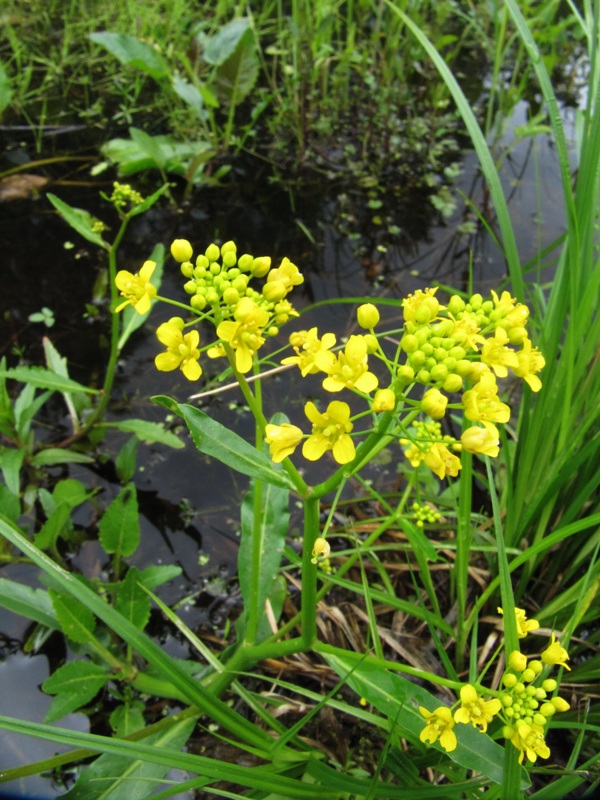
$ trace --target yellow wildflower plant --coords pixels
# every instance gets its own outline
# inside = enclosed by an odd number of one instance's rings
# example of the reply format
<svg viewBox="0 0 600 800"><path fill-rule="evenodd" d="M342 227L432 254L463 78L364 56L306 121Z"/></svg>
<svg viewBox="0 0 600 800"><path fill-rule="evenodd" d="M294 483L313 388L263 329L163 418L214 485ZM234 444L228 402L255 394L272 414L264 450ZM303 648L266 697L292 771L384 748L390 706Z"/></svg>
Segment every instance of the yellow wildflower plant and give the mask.
<svg viewBox="0 0 600 800"><path fill-rule="evenodd" d="M427 723L420 733L419 737L422 742L432 744L439 740L440 744L447 752L451 752L455 750L457 746L457 738L453 729L455 724L451 709L445 706L440 707L432 712L419 705L419 712L425 719Z"/></svg>
<svg viewBox="0 0 600 800"><path fill-rule="evenodd" d="M476 426L472 426L464 430L461 436L461 444L463 449L467 452L479 455L485 455L491 457L497 457L499 452L499 436L498 429L491 423L487 423L484 427Z"/></svg>
<svg viewBox="0 0 600 800"><path fill-rule="evenodd" d="M508 367L514 368L519 366L519 360L515 351L506 346L509 341L506 331L502 328L496 328L494 337L485 339L481 353L481 359L483 363L492 368L495 373L498 377L506 377L508 374Z"/></svg>
<svg viewBox="0 0 600 800"><path fill-rule="evenodd" d="M199 379L202 373L202 369L199 363L200 353L198 347L200 338L197 329L183 334L184 322L180 317L173 317L167 322L160 325L156 332L157 337L162 344L166 345L167 351L157 355L155 359L156 368L160 371L170 371L180 368L186 378L191 381L195 381Z"/></svg>
<svg viewBox="0 0 600 800"><path fill-rule="evenodd" d="M494 374L487 369L481 376L477 384L471 389L464 392L462 398L466 417L469 421L478 422L507 423L510 418L510 407L506 404L501 402L498 396L498 388Z"/></svg>
<svg viewBox="0 0 600 800"><path fill-rule="evenodd" d="M519 638L525 638L527 634L540 628L539 622L535 619L527 619L526 611L523 609L515 607L515 611L517 634ZM504 614L503 609L499 606L497 610L500 615Z"/></svg>
<svg viewBox="0 0 600 800"><path fill-rule="evenodd" d="M445 414L448 401L448 398L436 388L432 388L425 392L421 401L421 410L433 419L442 419Z"/></svg>
<svg viewBox="0 0 600 800"><path fill-rule="evenodd" d="M152 301L157 293L156 287L150 281L156 267L156 262L147 259L137 274L133 274L126 270L119 270L115 277L115 283L125 301L115 308L115 313L118 313L128 305L132 305L137 313L144 314L148 312Z"/></svg>
<svg viewBox="0 0 600 800"><path fill-rule="evenodd" d="M562 666L569 670L571 669L566 662L569 658L567 650L557 641L554 631L551 636L551 643L541 654L541 659L543 663L549 666Z"/></svg>
<svg viewBox="0 0 600 800"><path fill-rule="evenodd" d="M426 466L430 469L442 480L447 476L456 477L462 466L459 458L450 452L447 446L442 442L435 442L427 451L424 456L423 460Z"/></svg>
<svg viewBox="0 0 600 800"><path fill-rule="evenodd" d="M315 540L312 552L311 563L316 564L321 560L325 560L329 558L331 548L326 539L322 537L319 537Z"/></svg>
<svg viewBox="0 0 600 800"><path fill-rule="evenodd" d="M418 324L424 324L428 323L436 318L440 310L444 308L435 297L437 291L437 287L423 290L418 290L406 297L402 302L404 318L406 322L414 322Z"/></svg>
<svg viewBox="0 0 600 800"><path fill-rule="evenodd" d="M538 756L545 759L549 758L550 754L550 750L544 739L544 729L541 725L535 724L530 724L520 721L513 730L510 739L511 743L519 750L519 756L518 760L520 764L523 762L525 755L530 762L535 763Z"/></svg>
<svg viewBox="0 0 600 800"><path fill-rule="evenodd" d="M315 461L322 457L326 451L331 450L334 458L339 464L346 464L353 460L355 455L355 446L349 434L354 426L350 420L350 408L346 403L339 401L330 402L327 409L324 413L320 413L313 402L309 401L305 406L305 413L312 425L312 433L303 444L302 453L304 457L311 461Z"/></svg>
<svg viewBox="0 0 600 800"><path fill-rule="evenodd" d="M329 368L327 377L323 380L323 388L330 392L338 392L345 388L354 389L361 393L368 394L378 387L378 377L368 370L368 345L365 337L361 335L352 335L345 346L344 351L339 353L333 365Z"/></svg>
<svg viewBox="0 0 600 800"><path fill-rule="evenodd" d="M289 423L284 423L280 425L267 424L265 428L265 440L268 445L272 459L276 463L280 463L285 458L293 453L304 435L301 429L296 426Z"/></svg>
<svg viewBox="0 0 600 800"><path fill-rule="evenodd" d="M454 721L465 724L471 724L482 732L486 732L488 725L501 709L502 705L500 700L496 698L486 701L481 698L474 687L470 683L461 688L460 692L461 706L454 713Z"/></svg>
<svg viewBox="0 0 600 800"><path fill-rule="evenodd" d="M542 384L540 379L537 374L542 370L546 363L544 357L537 348L532 347L530 339L526 339L522 350L516 353L518 363L516 367L513 367L513 371L516 376L523 378L534 392L540 391Z"/></svg>

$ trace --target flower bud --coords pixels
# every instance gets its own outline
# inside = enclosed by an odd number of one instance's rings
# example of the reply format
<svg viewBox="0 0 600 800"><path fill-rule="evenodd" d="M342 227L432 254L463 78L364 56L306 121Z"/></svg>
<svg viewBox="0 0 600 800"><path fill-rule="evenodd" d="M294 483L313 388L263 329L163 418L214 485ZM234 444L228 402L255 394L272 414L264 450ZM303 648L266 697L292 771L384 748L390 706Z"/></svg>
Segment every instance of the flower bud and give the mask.
<svg viewBox="0 0 600 800"><path fill-rule="evenodd" d="M367 354L371 355L377 352L379 348L377 337L373 334L368 333L363 335L363 338L367 346Z"/></svg>
<svg viewBox="0 0 600 800"><path fill-rule="evenodd" d="M530 660L528 665L530 669L534 670L536 676L540 674L543 670L543 666L542 662L536 659Z"/></svg>
<svg viewBox="0 0 600 800"><path fill-rule="evenodd" d="M558 712L566 712L570 707L569 703L561 697L556 696L551 699L552 704Z"/></svg>
<svg viewBox="0 0 600 800"><path fill-rule="evenodd" d="M372 410L378 413L381 412L391 411L395 408L396 402L396 396L393 390L389 388L379 389L375 394L372 406Z"/></svg>
<svg viewBox="0 0 600 800"><path fill-rule="evenodd" d="M421 401L421 409L433 419L441 419L445 414L448 398L437 389L433 388L426 391Z"/></svg>
<svg viewBox="0 0 600 800"><path fill-rule="evenodd" d="M447 306L447 310L454 316L455 316L464 310L465 306L465 302L460 296L456 295L452 295L450 298Z"/></svg>
<svg viewBox="0 0 600 800"><path fill-rule="evenodd" d="M536 675L533 669L529 667L523 671L522 676L522 680L528 683L530 683L535 679ZM532 686L527 688L533 688Z"/></svg>
<svg viewBox="0 0 600 800"><path fill-rule="evenodd" d="M192 257L193 249L189 241L182 239L175 239L170 247L171 254L176 261L181 262L189 261Z"/></svg>
<svg viewBox="0 0 600 800"><path fill-rule="evenodd" d="M218 260L220 255L220 249L216 244L212 243L213 244L209 245L205 251L205 255L209 262L214 262Z"/></svg>
<svg viewBox="0 0 600 800"><path fill-rule="evenodd" d="M402 350L408 354L413 353L418 350L419 346L419 342L417 338L414 334L405 334L400 341L400 346Z"/></svg>
<svg viewBox="0 0 600 800"><path fill-rule="evenodd" d="M318 537L315 541L312 553L312 558L311 560L313 564L316 564L319 558L325 559L329 557L330 553L330 546L326 539L322 537Z"/></svg>
<svg viewBox="0 0 600 800"><path fill-rule="evenodd" d="M205 307L207 303L205 295L199 294L195 294L190 300L190 304L193 309L197 311L202 311Z"/></svg>
<svg viewBox="0 0 600 800"><path fill-rule="evenodd" d="M547 692L551 692L555 691L558 685L556 680L551 678L547 678L542 683L542 688Z"/></svg>
<svg viewBox="0 0 600 800"><path fill-rule="evenodd" d="M544 727L547 721L547 717L544 716L543 713L537 712L539 713L534 714L533 719L533 723L542 727Z"/></svg>
<svg viewBox="0 0 600 800"><path fill-rule="evenodd" d="M513 688L517 682L517 677L512 673L505 673L502 678L503 684L509 689Z"/></svg>
<svg viewBox="0 0 600 800"><path fill-rule="evenodd" d="M527 659L525 655L516 650L511 652L508 659L508 663L511 668L516 672L521 672L526 669L527 665Z"/></svg>
<svg viewBox="0 0 600 800"><path fill-rule="evenodd" d="M357 313L357 320L360 327L369 330L377 326L380 320L380 315L378 310L375 305L369 303L358 306Z"/></svg>
<svg viewBox="0 0 600 800"><path fill-rule="evenodd" d="M454 374L448 374L443 383L442 387L446 392L451 393L460 392L463 387L463 381L460 375Z"/></svg>
<svg viewBox="0 0 600 800"><path fill-rule="evenodd" d="M276 281L267 282L263 287L262 292L263 295L268 302L277 302L283 299L287 293L285 285L282 281Z"/></svg>
<svg viewBox="0 0 600 800"><path fill-rule="evenodd" d="M555 706L552 702L547 702L542 704L539 710L542 715L547 718L553 715L557 710Z"/></svg>
<svg viewBox="0 0 600 800"><path fill-rule="evenodd" d="M269 272L271 265L271 257L258 257L254 258L250 269L253 275L258 278L263 277Z"/></svg>
<svg viewBox="0 0 600 800"><path fill-rule="evenodd" d="M398 367L396 375L398 380L400 384L405 385L412 382L414 378L414 369L409 365L408 364Z"/></svg>

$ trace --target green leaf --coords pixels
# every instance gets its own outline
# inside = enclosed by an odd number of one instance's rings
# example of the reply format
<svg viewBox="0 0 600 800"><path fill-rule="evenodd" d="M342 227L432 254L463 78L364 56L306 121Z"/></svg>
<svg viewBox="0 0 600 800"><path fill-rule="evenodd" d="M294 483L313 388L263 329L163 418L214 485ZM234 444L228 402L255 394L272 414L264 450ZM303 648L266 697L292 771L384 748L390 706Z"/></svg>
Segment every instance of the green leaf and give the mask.
<svg viewBox="0 0 600 800"><path fill-rule="evenodd" d="M130 35L108 32L95 32L89 35L90 40L103 47L120 61L124 66L132 66L143 71L151 77L158 81L169 76L169 69L158 50Z"/></svg>
<svg viewBox="0 0 600 800"><path fill-rule="evenodd" d="M40 589L35 589L29 586L0 577L0 605L17 614L52 629L58 628L58 623L48 591Z"/></svg>
<svg viewBox="0 0 600 800"><path fill-rule="evenodd" d="M87 387L73 380L60 375L53 371L42 367L32 366L34 367L17 367L0 371L0 377L5 377L22 382L34 387L48 389L52 391L67 392L79 391L91 394L100 394L99 390Z"/></svg>
<svg viewBox="0 0 600 800"><path fill-rule="evenodd" d="M89 492L81 481L69 478L58 482L53 489L52 496L57 504L64 502L73 508L85 502L94 492Z"/></svg>
<svg viewBox="0 0 600 800"><path fill-rule="evenodd" d="M49 593L59 625L64 635L73 641L84 644L90 641L96 625L93 613L83 604L71 597L66 596L50 589Z"/></svg>
<svg viewBox="0 0 600 800"><path fill-rule="evenodd" d="M20 497L20 472L23 462L26 453L22 450L9 448L0 451L0 466L6 486L11 493L16 497Z"/></svg>
<svg viewBox="0 0 600 800"><path fill-rule="evenodd" d="M53 722L74 711L88 704L111 678L101 666L88 661L76 661L65 664L57 669L52 675L43 682L42 687L43 691L57 696L53 701L45 717L45 723Z"/></svg>
<svg viewBox="0 0 600 800"><path fill-rule="evenodd" d="M140 442L135 436L131 436L126 442L120 450L115 459L115 468L120 482L123 483L129 482L134 476L137 464L137 452Z"/></svg>
<svg viewBox="0 0 600 800"><path fill-rule="evenodd" d="M253 481L251 487L244 499L241 510L242 533L238 557L238 570L240 587L244 603L244 612L237 627L238 637L242 638L248 622L250 605L257 609L257 630L251 633L256 643L269 636L272 632L265 610L265 604L271 597L274 590L287 533L289 529L289 490L270 484L256 485ZM255 533L255 497L259 490L261 503ZM255 547L258 547L259 553L255 559Z"/></svg>
<svg viewBox="0 0 600 800"><path fill-rule="evenodd" d="M174 433L167 431L162 423L157 423L139 419L130 419L125 421L106 423L106 427L115 428L124 432L133 433L139 440L148 444L158 442L177 449L182 449L186 445Z"/></svg>
<svg viewBox="0 0 600 800"><path fill-rule="evenodd" d="M147 594L139 584L139 571L134 567L130 567L124 580L119 587L117 596L115 602L115 607L124 617L141 630L145 628L150 616L150 600Z"/></svg>
<svg viewBox="0 0 600 800"><path fill-rule="evenodd" d="M359 696L363 697L389 719L395 721L399 734L416 744L420 742L419 736L425 725L425 720L418 710L419 705L432 712L440 706L440 701L428 691L400 675L366 661L357 662L355 658L324 654L324 658L341 677L348 676L347 683ZM453 761L466 769L480 773L496 783L502 784L504 757L504 749L487 735L482 733L470 725L457 724L454 730L457 736L457 748L446 755ZM531 784L524 769L521 776L524 789ZM445 753L440 744L429 745Z"/></svg>
<svg viewBox="0 0 600 800"><path fill-rule="evenodd" d="M148 589L153 589L180 576L182 572L182 568L175 565L156 565L145 568L138 573L138 579L141 584Z"/></svg>
<svg viewBox="0 0 600 800"><path fill-rule="evenodd" d="M139 144L131 139L116 138L111 140L101 148L102 155L118 165L118 175L124 177L133 175L143 171L156 168L156 163ZM164 156L165 162L164 170L182 176L186 174L190 161L203 153L209 158L214 154L214 148L207 142L176 142L171 136L154 136L153 138Z"/></svg>
<svg viewBox="0 0 600 800"><path fill-rule="evenodd" d="M77 463L92 463L94 458L78 452L61 448L48 448L40 451L30 458L31 464L36 467L58 464Z"/></svg>
<svg viewBox="0 0 600 800"><path fill-rule="evenodd" d="M172 84L174 92L194 111L200 120L205 120L207 115L204 106L204 101L201 93L197 87L177 74L173 76Z"/></svg>
<svg viewBox="0 0 600 800"><path fill-rule="evenodd" d="M9 106L13 93L10 80L8 75L6 72L2 63L0 63L0 115Z"/></svg>
<svg viewBox="0 0 600 800"><path fill-rule="evenodd" d="M226 465L245 475L285 488L293 487L285 472L276 469L268 456L259 451L231 430L212 419L198 408L185 404L177 404L176 410L184 419L190 431L196 448L201 452L214 457Z"/></svg>
<svg viewBox="0 0 600 800"><path fill-rule="evenodd" d="M129 557L134 553L140 543L140 530L136 489L134 484L128 484L117 496L106 510L99 524L99 536L102 547L108 554L115 554L119 557Z"/></svg>
<svg viewBox="0 0 600 800"><path fill-rule="evenodd" d="M47 193L47 197L59 213L72 228L83 237L90 242L104 249L108 248L102 237L94 228L95 219L88 211L72 207L52 193Z"/></svg>
<svg viewBox="0 0 600 800"><path fill-rule="evenodd" d="M109 720L116 737L123 738L145 727L145 721L143 712L144 704L140 701L132 701L118 706L111 712Z"/></svg>
<svg viewBox="0 0 600 800"><path fill-rule="evenodd" d="M135 127L131 127L129 131L131 138L137 145L141 152L145 153L150 160L157 166L162 169L166 166L168 156L167 152L163 150L158 137L154 137Z"/></svg>
<svg viewBox="0 0 600 800"><path fill-rule="evenodd" d="M235 50L218 68L215 80L215 87L218 95L222 102L227 103L231 106L236 106L244 100L253 88L258 77L260 63L256 50L254 34L251 30L247 30L239 42Z"/></svg>
<svg viewBox="0 0 600 800"><path fill-rule="evenodd" d="M68 535L72 529L70 517L71 507L66 503L61 501L52 511L38 533L35 534L34 541L37 547L44 550L54 550L59 537L65 533Z"/></svg>
<svg viewBox="0 0 600 800"><path fill-rule="evenodd" d="M13 492L8 486L0 483L0 507L5 515L12 521L16 523L19 519L21 515L21 503L18 495Z"/></svg>
<svg viewBox="0 0 600 800"><path fill-rule="evenodd" d="M221 65L233 54L242 38L250 28L250 19L243 17L235 19L221 27L219 31L209 39L204 51L203 56L206 62L213 65Z"/></svg>

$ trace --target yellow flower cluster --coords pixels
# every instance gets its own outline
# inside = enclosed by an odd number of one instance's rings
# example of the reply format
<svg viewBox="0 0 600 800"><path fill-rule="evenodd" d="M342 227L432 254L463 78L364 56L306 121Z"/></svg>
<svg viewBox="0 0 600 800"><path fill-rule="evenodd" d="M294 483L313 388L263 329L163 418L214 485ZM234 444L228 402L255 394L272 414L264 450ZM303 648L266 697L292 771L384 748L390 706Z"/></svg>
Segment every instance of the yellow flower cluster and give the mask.
<svg viewBox="0 0 600 800"><path fill-rule="evenodd" d="M186 239L176 239L171 246L171 256L180 263L180 269L186 280L184 289L189 298L190 321L186 322L180 317L174 317L157 328L157 337L168 349L156 357L155 364L159 371L169 371L180 368L186 378L194 382L203 374L198 360L204 350L210 358L226 356L228 346L234 354L236 369L242 373L250 372L255 355L267 339L278 334L279 327L297 314L287 297L288 293L304 280L298 269L288 258L284 258L278 268L272 268L270 257L255 257L246 253L238 258L236 245L231 240L220 246L212 244L193 260L193 247ZM147 260L137 275L123 269L116 274L116 285L125 300L114 310L119 311L131 304L140 315L146 313L158 293L151 280L156 264ZM199 349L200 336L196 329L185 334L183 328L196 325L201 320L212 322L218 339ZM260 289L253 287L253 278L262 281Z"/></svg>
<svg viewBox="0 0 600 800"><path fill-rule="evenodd" d="M447 476L455 477L461 468L460 459L452 453L450 449L459 450L460 446L454 438L442 433L441 422L431 421L416 421L409 431L410 438L401 438L399 443L405 447L405 454L411 465L416 468L423 462L428 467L442 480Z"/></svg>
<svg viewBox="0 0 600 800"><path fill-rule="evenodd" d="M545 739L545 732L548 723L555 713L569 710L569 703L555 693L558 688L558 681L547 676L547 667L562 666L568 669L568 653L552 633L550 645L541 653L540 659L529 659L517 649L509 655L507 667L501 679L501 688L491 700L483 700L475 687L469 684L460 689L460 705L456 710L443 706L431 712L423 707L418 708L427 723L419 735L422 742L434 743L439 740L440 744L446 751L451 752L456 748L458 742L454 728L456 723L471 724L482 732L486 732L489 725L496 716L503 722L503 735L519 752L519 764L525 759L533 763L540 757L546 759L551 755ZM519 638L523 638L529 633L539 628L538 620L528 620L524 609L516 608L515 613Z"/></svg>
<svg viewBox="0 0 600 800"><path fill-rule="evenodd" d="M423 528L425 524L433 524L442 520L442 516L440 512L437 511L429 505L422 505L415 501L411 506L411 510L415 524L418 528Z"/></svg>

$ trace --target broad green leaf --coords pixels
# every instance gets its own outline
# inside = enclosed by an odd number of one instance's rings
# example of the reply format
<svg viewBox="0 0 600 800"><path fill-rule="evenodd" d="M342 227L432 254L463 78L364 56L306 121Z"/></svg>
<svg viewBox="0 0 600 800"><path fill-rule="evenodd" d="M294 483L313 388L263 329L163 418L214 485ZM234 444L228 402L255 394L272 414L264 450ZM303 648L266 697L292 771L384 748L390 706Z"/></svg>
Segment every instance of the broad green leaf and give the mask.
<svg viewBox="0 0 600 800"><path fill-rule="evenodd" d="M52 193L47 193L47 197L56 209L70 226L78 233L87 240L101 248L108 249L108 245L104 241L99 233L93 227L95 221L91 214L85 210L72 207Z"/></svg>
<svg viewBox="0 0 600 800"><path fill-rule="evenodd" d="M291 488L292 486L285 472L276 469L269 457L249 444L237 434L211 418L198 408L185 404L177 404L176 411L183 417L190 431L195 445L199 451L216 458L223 463L241 473L256 479L265 481L279 487ZM162 403L161 399L157 397L156 402Z"/></svg>
<svg viewBox="0 0 600 800"><path fill-rule="evenodd" d="M9 487L1 483L0 484L0 507L5 515L14 522L17 523L21 515L21 504L19 496L12 491Z"/></svg>
<svg viewBox="0 0 600 800"><path fill-rule="evenodd" d="M65 636L78 643L87 643L91 640L96 623L93 613L82 603L70 597L50 589L49 593L59 625Z"/></svg>
<svg viewBox="0 0 600 800"><path fill-rule="evenodd" d="M52 492L52 496L56 503L65 502L72 508L80 505L93 495L95 491L88 491L82 482L75 479L69 478L60 481L56 484Z"/></svg>
<svg viewBox="0 0 600 800"><path fill-rule="evenodd" d="M92 463L94 458L78 452L61 448L48 448L39 451L31 457L31 465L38 467L58 464L77 463Z"/></svg>
<svg viewBox="0 0 600 800"><path fill-rule="evenodd" d="M115 602L115 607L124 617L141 630L145 628L150 616L150 600L147 594L139 584L139 571L134 567L130 567L125 578L119 587Z"/></svg>
<svg viewBox="0 0 600 800"><path fill-rule="evenodd" d="M200 120L204 120L207 116L202 95L198 88L193 84L187 81L178 74L173 76L172 86L175 92L188 106L194 110Z"/></svg>
<svg viewBox="0 0 600 800"><path fill-rule="evenodd" d="M221 27L219 31L209 39L204 50L203 55L206 62L213 65L221 65L232 55L245 33L250 30L250 20L247 18L237 18Z"/></svg>
<svg viewBox="0 0 600 800"><path fill-rule="evenodd" d="M13 93L10 80L2 63L0 63L0 116L10 103Z"/></svg>
<svg viewBox="0 0 600 800"><path fill-rule="evenodd" d="M257 643L272 633L265 610L265 604L273 592L281 561L285 540L289 527L289 490L269 484L260 483L258 487L254 481L244 499L241 510L242 533L238 557L238 571L240 587L244 603L244 613L240 619L237 629L240 639L247 630L251 604L257 611L257 629L250 633ZM255 498L258 490L260 498L260 510L257 515L255 532Z"/></svg>
<svg viewBox="0 0 600 800"><path fill-rule="evenodd" d="M164 151L156 137L151 136L144 131L131 126L129 130L131 138L135 142L142 152L146 154L154 163L154 165L162 169L166 166L168 155L166 151Z"/></svg>
<svg viewBox="0 0 600 800"><path fill-rule="evenodd" d="M119 60L121 64L138 68L154 79L158 81L169 76L168 66L156 48L129 35L103 31L91 33L89 39L103 47Z"/></svg>
<svg viewBox="0 0 600 800"><path fill-rule="evenodd" d="M99 538L104 551L110 554L115 554L119 557L129 557L134 553L140 543L140 530L136 489L134 484L128 484L112 502L106 510L99 524Z"/></svg>
<svg viewBox="0 0 600 800"><path fill-rule="evenodd" d="M363 697L389 719L395 721L399 734L416 744L420 742L419 736L425 725L425 721L418 709L420 705L431 712L440 706L440 701L424 688L415 684L399 674L365 661L357 662L355 658L346 658L337 655L323 654L326 661L341 677L348 676L347 683L359 696ZM504 749L487 735L482 733L470 725L457 724L455 728L458 744L454 751L447 753L448 757L464 768L480 773L496 783L502 784L504 757ZM524 769L521 780L524 788L531 784ZM446 753L437 742L430 746Z"/></svg>
<svg viewBox="0 0 600 800"><path fill-rule="evenodd" d="M154 565L146 568L138 572L138 579L140 583L148 589L153 589L166 583L181 575L182 571L181 567L174 565Z"/></svg>
<svg viewBox="0 0 600 800"><path fill-rule="evenodd" d="M244 100L253 88L258 77L260 63L256 49L254 35L251 30L247 30L239 42L235 50L218 68L215 78L215 88L221 101L235 107Z"/></svg>
<svg viewBox="0 0 600 800"><path fill-rule="evenodd" d="M117 422L106 423L106 427L115 428L122 431L134 434L139 440L149 444L157 442L178 449L184 448L185 444L173 433L165 429L164 424L138 419L130 419Z"/></svg>
<svg viewBox="0 0 600 800"><path fill-rule="evenodd" d="M42 367L32 366L34 367L17 367L1 371L0 378L2 376L25 383L33 387L48 389L52 391L67 392L81 391L91 394L100 394L99 390L87 387L73 380L60 375L53 371Z"/></svg>
<svg viewBox="0 0 600 800"><path fill-rule="evenodd" d="M24 617L47 627L54 629L58 627L58 623L48 591L40 589L35 589L29 586L0 577L0 605L9 610Z"/></svg>
<svg viewBox="0 0 600 800"><path fill-rule="evenodd" d="M44 550L54 550L58 539L61 535L70 533L72 529L70 517L71 508L67 503L61 502L54 508L41 528L34 536L34 541L37 547Z"/></svg>
<svg viewBox="0 0 600 800"><path fill-rule="evenodd" d="M143 702L134 700L133 702L127 702L118 706L111 712L109 720L116 737L123 738L145 727L145 721L143 712L144 706Z"/></svg>
<svg viewBox="0 0 600 800"><path fill-rule="evenodd" d="M65 664L60 667L48 678L42 684L42 690L48 694L58 695L54 699L45 717L45 723L53 722L74 711L88 704L112 677L104 668L89 661L73 661Z"/></svg>
<svg viewBox="0 0 600 800"><path fill-rule="evenodd" d="M155 162L139 144L131 139L115 138L102 147L102 154L107 158L118 165L118 174L123 177L156 168ZM190 161L203 153L210 158L214 153L214 147L205 141L195 142L176 142L171 136L153 136L165 157L165 171L182 176L186 174Z"/></svg>
<svg viewBox="0 0 600 800"><path fill-rule="evenodd" d="M6 486L11 493L16 497L20 497L20 471L24 460L25 452L22 450L14 448L6 448L0 451L0 466Z"/></svg>

